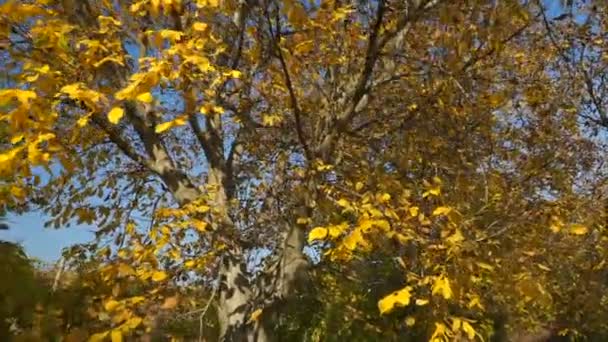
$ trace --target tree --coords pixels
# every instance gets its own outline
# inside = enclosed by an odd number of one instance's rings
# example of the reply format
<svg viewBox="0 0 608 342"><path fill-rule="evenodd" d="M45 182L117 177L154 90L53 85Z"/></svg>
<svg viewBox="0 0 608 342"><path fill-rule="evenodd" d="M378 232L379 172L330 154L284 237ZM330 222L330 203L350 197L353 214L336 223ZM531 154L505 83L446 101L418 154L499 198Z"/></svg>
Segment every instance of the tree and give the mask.
<svg viewBox="0 0 608 342"><path fill-rule="evenodd" d="M319 257L345 265L384 250L403 271L403 283L377 302L381 315L393 315L404 306L407 327L419 325L433 341L492 335L496 316L505 314L512 329L531 330L554 323L563 332L585 330L564 322L577 307L565 303L576 290L575 282L556 270L565 266L577 280L584 277L596 293L601 293L606 246L605 222L597 219L604 209L596 204L606 199L603 139L594 139L585 128L585 118L602 130L599 71L590 73L585 62L575 65L583 71L573 74L563 50L597 61L602 48L582 54L587 44L563 46L553 32L562 19L551 20L540 1L333 1L142 0L138 1L8 1L0 5L2 61L9 85L0 92L3 128L11 134L0 155L1 205L12 205L28 200L51 214L56 227L75 221L97 225L98 241L85 252L104 264L96 270L104 288L96 310L114 317L95 338L117 337L154 325L155 317L142 308L171 298L176 284L206 283L217 303L220 340L270 340L281 311L310 290L310 260ZM572 16L563 37L574 37L584 27L599 36L601 19L581 27ZM595 18L606 15L594 1L573 5L590 7ZM587 92L571 92L572 84L587 84ZM597 314L606 309L603 301L592 308ZM601 320L591 329L605 329Z"/></svg>

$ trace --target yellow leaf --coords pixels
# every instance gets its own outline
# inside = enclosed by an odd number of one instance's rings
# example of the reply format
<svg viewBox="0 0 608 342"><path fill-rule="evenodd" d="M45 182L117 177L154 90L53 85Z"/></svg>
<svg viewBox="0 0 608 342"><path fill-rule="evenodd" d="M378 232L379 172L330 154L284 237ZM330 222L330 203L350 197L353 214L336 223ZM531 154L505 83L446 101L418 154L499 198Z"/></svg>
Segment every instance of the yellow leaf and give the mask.
<svg viewBox="0 0 608 342"><path fill-rule="evenodd" d="M10 192L14 197L18 199L22 199L25 198L26 193L24 189L13 185L13 186L10 187Z"/></svg>
<svg viewBox="0 0 608 342"><path fill-rule="evenodd" d="M56 137L57 136L53 133L47 133L45 134L40 134L37 138L37 142L42 142L50 140Z"/></svg>
<svg viewBox="0 0 608 342"><path fill-rule="evenodd" d="M439 186L434 186L422 194L423 198L425 198L431 196L439 196L441 192Z"/></svg>
<svg viewBox="0 0 608 342"><path fill-rule="evenodd" d="M110 312L114 310L121 305L120 304L118 301L114 300L109 300L105 302L104 307L106 311Z"/></svg>
<svg viewBox="0 0 608 342"><path fill-rule="evenodd" d="M118 107L113 107L108 114L108 120L113 124L117 124L124 115L124 111L122 108Z"/></svg>
<svg viewBox="0 0 608 342"><path fill-rule="evenodd" d="M517 52L519 53L516 53L512 56L516 59L523 59L525 57L525 53L521 52Z"/></svg>
<svg viewBox="0 0 608 342"><path fill-rule="evenodd" d="M462 324L462 320L459 318L453 318L452 321L452 328L451 326L452 331L456 331L459 330Z"/></svg>
<svg viewBox="0 0 608 342"><path fill-rule="evenodd" d="M432 295L439 294L442 296L446 299L450 299L452 297L453 293L450 286L449 279L445 276L443 275L436 278L434 283L432 287Z"/></svg>
<svg viewBox="0 0 608 342"><path fill-rule="evenodd" d="M329 227L329 237L334 239L340 236L348 227L348 223L344 222L338 225L333 225Z"/></svg>
<svg viewBox="0 0 608 342"><path fill-rule="evenodd" d="M434 216L446 215L450 213L452 209L450 207L444 206L440 206L435 209L432 214Z"/></svg>
<svg viewBox="0 0 608 342"><path fill-rule="evenodd" d="M281 115L277 114L263 114L262 117L262 124L265 126L271 127L275 126L279 124L283 121L283 117Z"/></svg>
<svg viewBox="0 0 608 342"><path fill-rule="evenodd" d="M177 126L181 126L186 124L187 120L186 116L181 116L179 117L178 117L174 120L170 121L160 124L155 127L155 132L157 133L161 133L167 130Z"/></svg>
<svg viewBox="0 0 608 342"><path fill-rule="evenodd" d="M550 271L552 270L548 267L542 264L537 264L538 267L542 270L546 271Z"/></svg>
<svg viewBox="0 0 608 342"><path fill-rule="evenodd" d="M26 77L25 80L28 82L34 82L38 79L40 74L38 73L31 75Z"/></svg>
<svg viewBox="0 0 608 342"><path fill-rule="evenodd" d="M137 304L145 301L146 299L146 297L142 296L136 296L128 299L128 301L132 304Z"/></svg>
<svg viewBox="0 0 608 342"><path fill-rule="evenodd" d="M159 282L164 280L168 277L166 273L163 271L157 271L152 274L152 280L156 282Z"/></svg>
<svg viewBox="0 0 608 342"><path fill-rule="evenodd" d="M218 7L219 3L219 0L197 0L196 3L197 3L197 7L201 8L208 7Z"/></svg>
<svg viewBox="0 0 608 342"><path fill-rule="evenodd" d="M158 125L155 128L155 132L157 133L161 133L169 129L174 126L174 125L173 121L169 121Z"/></svg>
<svg viewBox="0 0 608 342"><path fill-rule="evenodd" d="M479 308L482 310L484 310L484 308L480 301L480 299L478 296L474 295L473 295L471 299L467 305L468 308L478 307Z"/></svg>
<svg viewBox="0 0 608 342"><path fill-rule="evenodd" d="M419 210L420 209L416 206L414 206L409 208L409 212L412 217L414 217L418 216Z"/></svg>
<svg viewBox="0 0 608 342"><path fill-rule="evenodd" d="M200 22L195 22L192 26L192 28L196 31L202 32L206 30L208 26L206 23Z"/></svg>
<svg viewBox="0 0 608 342"><path fill-rule="evenodd" d="M154 99L150 92L144 92L146 93L139 94L136 98L138 101L146 103L152 103Z"/></svg>
<svg viewBox="0 0 608 342"><path fill-rule="evenodd" d="M262 308L258 308L252 312L248 321L249 322L257 321L261 315L263 310Z"/></svg>
<svg viewBox="0 0 608 342"><path fill-rule="evenodd" d="M489 96L489 103L493 109L494 108L501 106L505 101L505 97L504 94L498 93L497 94L493 94Z"/></svg>
<svg viewBox="0 0 608 342"><path fill-rule="evenodd" d="M325 164L321 161L319 159L316 163L316 170L319 171L328 171L334 168L333 167L332 165Z"/></svg>
<svg viewBox="0 0 608 342"><path fill-rule="evenodd" d="M202 232L206 232L208 224L208 223L203 221L197 220L196 220L192 222L192 224L197 231Z"/></svg>
<svg viewBox="0 0 608 342"><path fill-rule="evenodd" d="M310 224L313 221L310 218L306 217L298 217L296 223L300 225Z"/></svg>
<svg viewBox="0 0 608 342"><path fill-rule="evenodd" d="M122 258L126 258L128 256L128 252L124 249L120 249L117 253L118 256Z"/></svg>
<svg viewBox="0 0 608 342"><path fill-rule="evenodd" d="M446 238L446 242L450 243L451 244L456 244L460 242L464 241L464 237L459 229L455 229L457 230L450 236Z"/></svg>
<svg viewBox="0 0 608 342"><path fill-rule="evenodd" d="M77 126L79 127L83 127L87 125L89 120L90 115L85 115L77 120Z"/></svg>
<svg viewBox="0 0 608 342"><path fill-rule="evenodd" d="M347 200L343 198L342 198L337 201L337 204L342 207L348 207L349 205L349 204L348 200Z"/></svg>
<svg viewBox="0 0 608 342"><path fill-rule="evenodd" d="M99 16L98 19L101 24L111 24L116 26L120 26L122 23L118 20L114 19L113 17L105 16Z"/></svg>
<svg viewBox="0 0 608 342"><path fill-rule="evenodd" d="M203 105L200 110L201 113L206 115L219 114L223 113L224 111L224 109L222 107L213 105L208 103L204 105Z"/></svg>
<svg viewBox="0 0 608 342"><path fill-rule="evenodd" d="M474 329L468 322L464 321L463 320L462 326L462 330L466 333L469 340L473 340L475 338L476 332Z"/></svg>
<svg viewBox="0 0 608 342"><path fill-rule="evenodd" d="M442 323L435 323L435 330L430 339L430 341L442 341L447 340L448 330L447 326Z"/></svg>
<svg viewBox="0 0 608 342"><path fill-rule="evenodd" d="M586 226L579 224L572 224L570 228L570 233L576 235L583 235L587 233L588 232L588 228Z"/></svg>
<svg viewBox="0 0 608 342"><path fill-rule="evenodd" d="M550 230L555 233L558 233L564 227L564 223L563 222L559 217L553 216L552 216L550 222L551 220L550 226Z"/></svg>
<svg viewBox="0 0 608 342"><path fill-rule="evenodd" d="M0 104L2 104L6 101L10 101L11 99L16 98L22 104L27 104L30 99L35 99L37 96L35 92L26 90L14 89L4 89L0 91L0 100L1 100Z"/></svg>
<svg viewBox="0 0 608 342"><path fill-rule="evenodd" d="M104 332L95 334L89 337L88 341L91 342L100 342L104 341L107 336L109 332L107 331Z"/></svg>
<svg viewBox="0 0 608 342"><path fill-rule="evenodd" d="M489 271L493 271L494 269L494 267L488 264L481 262L477 262L477 265L481 268Z"/></svg>
<svg viewBox="0 0 608 342"><path fill-rule="evenodd" d="M185 262L184 265L187 268L193 268L196 264L197 263L193 260L189 260Z"/></svg>
<svg viewBox="0 0 608 342"><path fill-rule="evenodd" d="M122 58L109 56L100 60L93 64L94 68L98 68L102 65L107 62L113 62L119 65L124 66L124 62L123 62Z"/></svg>
<svg viewBox="0 0 608 342"><path fill-rule="evenodd" d="M307 40L296 45L294 49L294 52L297 54L304 54L309 52L313 50L314 46L314 41L312 40Z"/></svg>
<svg viewBox="0 0 608 342"><path fill-rule="evenodd" d="M391 198L390 194L386 193L384 193L379 196L379 202L384 203L389 202Z"/></svg>
<svg viewBox="0 0 608 342"><path fill-rule="evenodd" d="M171 30L161 30L160 33L161 37L167 39L171 41L178 41L183 35L183 33L179 31Z"/></svg>
<svg viewBox="0 0 608 342"><path fill-rule="evenodd" d="M123 340L122 333L120 330L116 330L116 329L111 331L111 341L114 342L122 342Z"/></svg>
<svg viewBox="0 0 608 342"><path fill-rule="evenodd" d="M135 272L133 268L130 265L122 263L118 265L118 270L119 276L126 276L135 274Z"/></svg>
<svg viewBox="0 0 608 342"><path fill-rule="evenodd" d="M410 327L414 325L415 325L416 320L415 319L413 316L408 316L405 321L406 325Z"/></svg>
<svg viewBox="0 0 608 342"><path fill-rule="evenodd" d="M357 182L355 185L355 187L356 191L360 191L364 186L365 185L361 182Z"/></svg>
<svg viewBox="0 0 608 342"><path fill-rule="evenodd" d="M242 74L240 71L236 70L232 70L223 74L225 75L232 78L239 78L243 75Z"/></svg>
<svg viewBox="0 0 608 342"><path fill-rule="evenodd" d="M408 286L400 290L396 291L385 297L381 299L378 303L378 307L381 314L390 313L396 307L404 307L409 305L411 297L411 287Z"/></svg>
<svg viewBox="0 0 608 342"><path fill-rule="evenodd" d="M10 141L12 144L16 144L20 142L24 139L24 135L22 134L14 136L13 136Z"/></svg>
<svg viewBox="0 0 608 342"><path fill-rule="evenodd" d="M332 16L331 22L335 22L346 18L348 14L349 14L355 11L349 6L344 7L338 8L333 11Z"/></svg>
<svg viewBox="0 0 608 342"><path fill-rule="evenodd" d="M391 227L389 222L386 220L378 220L374 221L374 226L386 232L390 231Z"/></svg>
<svg viewBox="0 0 608 342"><path fill-rule="evenodd" d="M425 299L417 299L415 303L418 306L423 306L428 304L429 302L429 300Z"/></svg>
<svg viewBox="0 0 608 342"><path fill-rule="evenodd" d="M328 230L326 228L320 227L316 227L309 232L308 240L309 244L317 240L322 240L326 238L328 234Z"/></svg>
<svg viewBox="0 0 608 342"><path fill-rule="evenodd" d="M141 317L138 317L136 316L131 318L124 324L131 330L132 330L136 328L140 325L143 320Z"/></svg>
<svg viewBox="0 0 608 342"><path fill-rule="evenodd" d="M365 240L361 230L360 229L356 229L351 232L342 242L345 247L350 250L354 250L358 247L364 250L369 248L369 243Z"/></svg>
<svg viewBox="0 0 608 342"><path fill-rule="evenodd" d="M418 216L418 221L419 221L421 225L426 226L431 225L431 221L423 214L425 213L420 213Z"/></svg>

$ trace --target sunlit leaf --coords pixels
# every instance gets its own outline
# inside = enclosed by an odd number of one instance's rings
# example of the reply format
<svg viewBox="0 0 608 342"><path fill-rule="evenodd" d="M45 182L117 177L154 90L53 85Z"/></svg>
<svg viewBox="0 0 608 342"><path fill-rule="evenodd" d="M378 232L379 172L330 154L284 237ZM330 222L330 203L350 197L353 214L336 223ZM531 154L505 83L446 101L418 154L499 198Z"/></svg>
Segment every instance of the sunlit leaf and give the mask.
<svg viewBox="0 0 608 342"><path fill-rule="evenodd" d="M104 331L106 332L98 333L94 334L89 337L88 341L91 342L101 342L105 341L106 337L109 335L109 331Z"/></svg>
<svg viewBox="0 0 608 342"><path fill-rule="evenodd" d="M187 122L187 118L184 116L180 116L182 117L179 117L174 120L170 121L160 124L155 127L155 132L157 133L161 133L170 129L174 127L185 125Z"/></svg>
<svg viewBox="0 0 608 342"><path fill-rule="evenodd" d="M110 336L111 334L111 341L114 342L122 342L123 340L123 336L121 331L114 329L116 330L112 330Z"/></svg>
<svg viewBox="0 0 608 342"><path fill-rule="evenodd" d="M261 315L263 311L263 309L262 308L258 308L251 313L249 318L249 322L257 321Z"/></svg>
<svg viewBox="0 0 608 342"><path fill-rule="evenodd" d="M322 240L326 238L328 234L328 230L326 228L320 227L315 227L309 232L308 237L308 242L311 243L318 240Z"/></svg>
<svg viewBox="0 0 608 342"><path fill-rule="evenodd" d="M157 271L153 273L151 279L156 282L159 282L164 280L167 279L168 276L166 272L162 271Z"/></svg>
<svg viewBox="0 0 608 342"><path fill-rule="evenodd" d="M442 275L435 278L432 289L432 293L433 295L438 294L445 298L446 299L451 299L453 294L451 289L449 280L446 276Z"/></svg>
<svg viewBox="0 0 608 342"><path fill-rule="evenodd" d="M570 226L570 233L576 235L583 235L587 233L588 232L588 228L586 226L579 224L574 224Z"/></svg>
<svg viewBox="0 0 608 342"><path fill-rule="evenodd" d="M117 124L124 115L124 109L123 109L119 107L113 107L108 114L108 119L111 123L116 124Z"/></svg>
<svg viewBox="0 0 608 342"><path fill-rule="evenodd" d="M154 99L150 92L147 92L145 93L140 94L135 98L139 101L146 103L151 103L155 100Z"/></svg>
<svg viewBox="0 0 608 342"><path fill-rule="evenodd" d="M381 299L378 303L378 307L381 314L386 314L391 312L397 307L403 307L409 305L411 297L411 287L406 287L402 289L397 291L396 291L385 297Z"/></svg>
<svg viewBox="0 0 608 342"><path fill-rule="evenodd" d="M119 307L120 305L121 304L117 301L115 300L109 300L105 302L104 307L106 311L112 311Z"/></svg>
<svg viewBox="0 0 608 342"><path fill-rule="evenodd" d="M463 321L462 326L462 330L466 333L469 340L473 340L477 334L473 327L466 321Z"/></svg>
<svg viewBox="0 0 608 342"><path fill-rule="evenodd" d="M452 209L449 207L443 206L442 206L435 208L435 209L432 214L433 216L437 216L446 215L451 212Z"/></svg>

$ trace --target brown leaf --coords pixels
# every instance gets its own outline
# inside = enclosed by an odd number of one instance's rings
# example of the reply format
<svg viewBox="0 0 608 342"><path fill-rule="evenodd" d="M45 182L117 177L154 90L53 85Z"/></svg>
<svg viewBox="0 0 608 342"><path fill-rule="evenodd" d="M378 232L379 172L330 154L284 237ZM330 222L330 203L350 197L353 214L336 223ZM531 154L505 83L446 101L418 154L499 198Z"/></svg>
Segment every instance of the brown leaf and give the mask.
<svg viewBox="0 0 608 342"><path fill-rule="evenodd" d="M177 305L179 300L177 295L174 296L166 298L162 306L161 307L162 309L169 310L175 308Z"/></svg>

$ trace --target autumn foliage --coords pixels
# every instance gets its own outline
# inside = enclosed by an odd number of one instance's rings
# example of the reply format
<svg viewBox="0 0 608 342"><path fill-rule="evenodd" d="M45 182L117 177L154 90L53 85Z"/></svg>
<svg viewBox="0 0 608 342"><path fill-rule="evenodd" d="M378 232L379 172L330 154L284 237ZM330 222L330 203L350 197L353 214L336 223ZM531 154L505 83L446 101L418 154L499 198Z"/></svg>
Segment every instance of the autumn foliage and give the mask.
<svg viewBox="0 0 608 342"><path fill-rule="evenodd" d="M608 7L604 1L305 0L7 0L0 3L0 59L4 84L0 92L0 206L14 210L42 210L52 217L46 224L57 228L80 222L96 227L96 240L66 251L67 268L79 278L87 313L81 324L92 341L157 338L257 341L429 340L433 341L524 340L535 336L600 339L608 336L607 235L608 40Z"/></svg>

